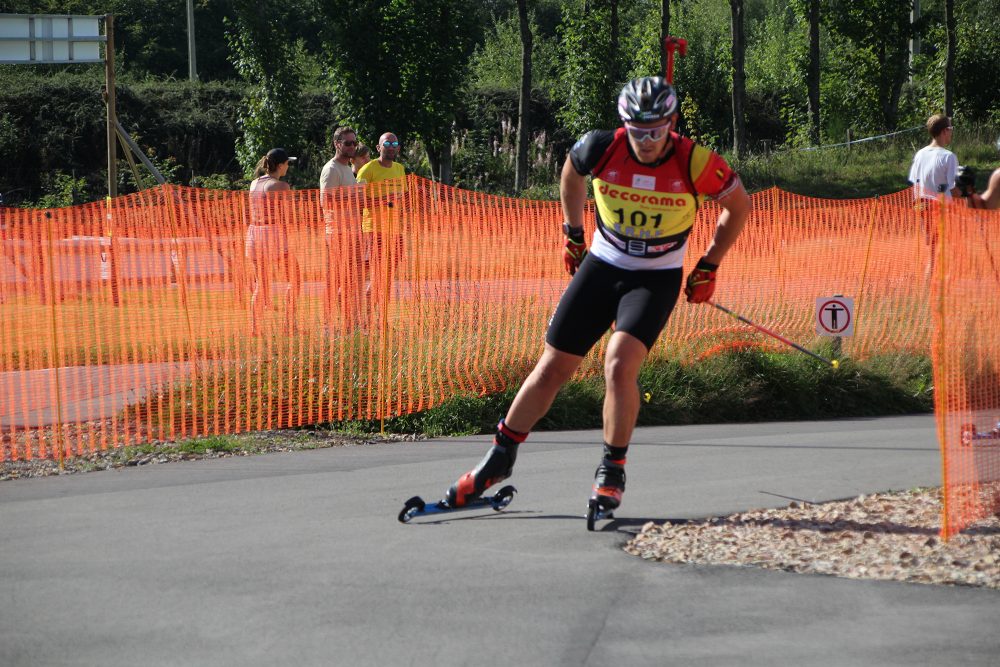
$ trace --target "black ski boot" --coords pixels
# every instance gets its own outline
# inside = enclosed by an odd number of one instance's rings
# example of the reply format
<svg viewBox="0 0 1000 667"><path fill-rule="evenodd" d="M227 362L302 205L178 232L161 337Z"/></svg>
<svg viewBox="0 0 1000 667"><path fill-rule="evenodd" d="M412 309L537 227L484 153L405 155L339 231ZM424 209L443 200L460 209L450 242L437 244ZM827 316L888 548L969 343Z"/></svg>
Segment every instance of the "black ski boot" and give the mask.
<svg viewBox="0 0 1000 667"><path fill-rule="evenodd" d="M528 436L509 429L502 420L498 425L493 445L486 455L474 469L461 476L457 482L450 487L446 493L444 501L449 507L456 508L465 506L469 502L479 498L486 489L510 477L516 460L518 446Z"/></svg>
<svg viewBox="0 0 1000 667"><path fill-rule="evenodd" d="M587 526L588 531L595 531L595 521L614 518L613 511L619 507L625 487L625 480L624 459L616 462L604 458L596 471L592 494L588 503Z"/></svg>
<svg viewBox="0 0 1000 667"><path fill-rule="evenodd" d="M596 502L605 510L613 510L619 507L625 489L626 479L624 464L624 460L620 462L613 462L606 459L601 462L596 471L591 500Z"/></svg>

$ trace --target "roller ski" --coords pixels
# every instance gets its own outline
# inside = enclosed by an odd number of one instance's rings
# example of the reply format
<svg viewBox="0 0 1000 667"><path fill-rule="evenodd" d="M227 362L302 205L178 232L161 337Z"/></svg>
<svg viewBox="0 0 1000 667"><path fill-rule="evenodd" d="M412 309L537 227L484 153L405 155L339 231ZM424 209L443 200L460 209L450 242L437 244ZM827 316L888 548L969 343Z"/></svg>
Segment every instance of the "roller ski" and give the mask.
<svg viewBox="0 0 1000 667"><path fill-rule="evenodd" d="M963 424L961 428L961 441L963 446L968 447L1000 447L1000 421L992 430L987 432L979 432L975 424Z"/></svg>
<svg viewBox="0 0 1000 667"><path fill-rule="evenodd" d="M592 494L588 503L587 522L587 531L595 531L595 522L614 518L613 511L619 507L625 487L626 478L623 461L615 463L604 459L597 469Z"/></svg>
<svg viewBox="0 0 1000 667"><path fill-rule="evenodd" d="M505 486L490 497L482 497L486 489L505 480L511 476L516 458L518 446L527 436L509 429L502 420L498 426L493 445L475 469L464 474L447 491L444 498L433 505L429 505L418 496L409 499L398 516L399 522L408 523L414 516L488 506L498 512L504 509L511 501L516 490L513 486Z"/></svg>
<svg viewBox="0 0 1000 667"><path fill-rule="evenodd" d="M419 496L415 496L407 500L397 519L402 523L408 523L414 517L491 507L495 512L500 512L509 505L517 491L515 487L508 484L492 495L487 497L481 496L467 501L464 505L457 507L449 505L446 498L432 504L428 504Z"/></svg>

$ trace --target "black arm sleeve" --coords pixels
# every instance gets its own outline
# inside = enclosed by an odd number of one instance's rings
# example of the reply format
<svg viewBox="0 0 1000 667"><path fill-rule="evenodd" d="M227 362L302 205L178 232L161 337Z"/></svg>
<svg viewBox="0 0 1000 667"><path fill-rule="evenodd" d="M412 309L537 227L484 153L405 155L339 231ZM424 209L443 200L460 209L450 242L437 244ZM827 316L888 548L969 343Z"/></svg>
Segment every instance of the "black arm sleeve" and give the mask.
<svg viewBox="0 0 1000 667"><path fill-rule="evenodd" d="M581 175L588 175L599 162L611 144L615 135L614 131L600 130L593 130L580 138L570 151L569 156L574 169Z"/></svg>

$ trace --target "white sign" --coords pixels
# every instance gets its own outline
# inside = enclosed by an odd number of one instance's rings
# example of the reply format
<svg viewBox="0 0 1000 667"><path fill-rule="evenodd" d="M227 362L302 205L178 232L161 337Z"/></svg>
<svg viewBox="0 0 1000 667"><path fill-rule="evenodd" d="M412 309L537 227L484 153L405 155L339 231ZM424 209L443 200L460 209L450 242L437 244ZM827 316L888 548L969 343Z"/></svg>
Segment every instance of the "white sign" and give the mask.
<svg viewBox="0 0 1000 667"><path fill-rule="evenodd" d="M103 16L52 15L30 14L0 14L0 63L7 64L29 63L42 64L83 63L104 63L99 45L107 40L101 33L100 25Z"/></svg>
<svg viewBox="0 0 1000 667"><path fill-rule="evenodd" d="M816 330L819 335L842 337L852 336L854 329L854 299L849 297L836 296L832 297L822 297L816 299Z"/></svg>

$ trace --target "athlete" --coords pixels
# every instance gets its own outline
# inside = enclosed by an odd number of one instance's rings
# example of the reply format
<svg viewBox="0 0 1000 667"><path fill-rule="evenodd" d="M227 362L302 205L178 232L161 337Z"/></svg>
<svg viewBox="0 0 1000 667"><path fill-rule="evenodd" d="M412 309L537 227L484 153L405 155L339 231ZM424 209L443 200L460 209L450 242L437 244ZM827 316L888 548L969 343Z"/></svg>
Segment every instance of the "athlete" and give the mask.
<svg viewBox="0 0 1000 667"><path fill-rule="evenodd" d="M686 243L702 199L709 196L722 206L712 242L687 278L685 290L689 303L705 303L713 294L717 268L743 228L752 206L739 178L719 155L676 134L678 101L674 89L662 77L642 77L626 83L618 98L618 111L624 126L614 131L592 131L583 136L571 150L562 170L560 187L565 233L564 260L572 279L561 298L549 326L543 354L519 390L505 417L499 422L492 447L480 463L447 490L445 502L459 508L511 475L519 446L550 407L558 391L576 370L587 353L614 323L605 361L606 392L603 410L603 456L596 471L591 499L609 510L619 506L625 486L625 460L640 404L637 380L640 367L664 327L679 296ZM588 253L583 224L588 175L593 178L597 230Z"/></svg>

